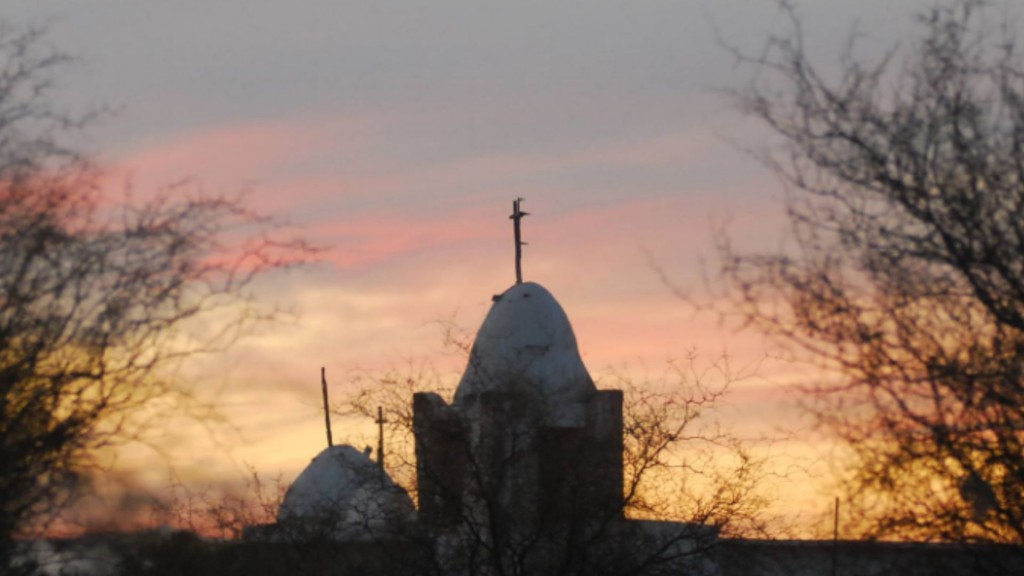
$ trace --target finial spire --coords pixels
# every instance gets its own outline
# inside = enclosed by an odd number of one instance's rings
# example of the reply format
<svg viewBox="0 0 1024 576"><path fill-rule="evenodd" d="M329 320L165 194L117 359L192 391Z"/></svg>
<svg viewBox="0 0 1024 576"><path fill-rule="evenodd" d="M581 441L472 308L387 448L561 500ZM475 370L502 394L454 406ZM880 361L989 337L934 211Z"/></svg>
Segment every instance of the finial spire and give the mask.
<svg viewBox="0 0 1024 576"><path fill-rule="evenodd" d="M521 211L520 206L524 199L520 197L513 201L513 212L510 217L513 221L514 225L515 259L516 284L522 284L522 270L521 266L522 254L522 246L527 244L521 240L521 232L520 225L521 219L530 214L525 212Z"/></svg>
<svg viewBox="0 0 1024 576"><path fill-rule="evenodd" d="M378 406L378 414L375 423L378 424L378 439L377 458L377 462L380 468L383 469L385 464L384 460L385 456L384 443L384 425L386 421L384 418L382 406Z"/></svg>
<svg viewBox="0 0 1024 576"><path fill-rule="evenodd" d="M327 384L325 373L325 367L321 367L321 378L323 402L327 440L327 443L329 448L333 446L333 442L331 426L331 421L329 408Z"/></svg>

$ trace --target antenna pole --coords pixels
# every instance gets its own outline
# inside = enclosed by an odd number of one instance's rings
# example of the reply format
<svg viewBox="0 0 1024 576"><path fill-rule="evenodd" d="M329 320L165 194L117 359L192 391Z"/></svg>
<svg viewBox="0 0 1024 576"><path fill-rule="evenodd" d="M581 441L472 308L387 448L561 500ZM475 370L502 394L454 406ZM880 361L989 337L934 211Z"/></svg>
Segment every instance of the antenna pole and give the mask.
<svg viewBox="0 0 1024 576"><path fill-rule="evenodd" d="M838 573L838 558L839 536L839 512L840 500L837 496L834 503L834 522L833 539L832 562L832 576L836 576Z"/></svg>
<svg viewBox="0 0 1024 576"><path fill-rule="evenodd" d="M384 445L384 425L385 421L383 415L382 407L378 406L378 414L376 422L378 425L378 435L377 462L380 468L384 470L384 460L385 456Z"/></svg>
<svg viewBox="0 0 1024 576"><path fill-rule="evenodd" d="M321 367L321 374L322 392L326 431L328 448L333 447L333 443L331 427L331 422L329 409L328 396L327 383L325 375L325 368Z"/></svg>
<svg viewBox="0 0 1024 576"><path fill-rule="evenodd" d="M524 199L520 197L513 201L513 212L510 217L513 221L514 228L515 260L516 284L522 284L522 270L521 266L522 254L522 246L527 244L521 240L521 219L530 214L525 212L521 211L520 206Z"/></svg>

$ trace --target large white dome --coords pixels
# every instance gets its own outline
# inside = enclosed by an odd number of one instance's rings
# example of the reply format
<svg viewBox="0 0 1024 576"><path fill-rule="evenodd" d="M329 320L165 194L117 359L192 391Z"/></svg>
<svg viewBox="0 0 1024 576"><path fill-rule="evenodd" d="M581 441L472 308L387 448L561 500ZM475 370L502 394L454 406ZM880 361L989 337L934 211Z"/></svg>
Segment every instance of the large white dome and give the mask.
<svg viewBox="0 0 1024 576"><path fill-rule="evenodd" d="M300 532L300 536L326 536L349 540L363 540L386 534L412 518L414 511L411 499L384 471L365 454L348 445L328 447L315 457L288 489L278 515L279 524Z"/></svg>
<svg viewBox="0 0 1024 576"><path fill-rule="evenodd" d="M470 356L468 365L455 393L455 405L466 405L484 392L520 390L538 394L543 403L544 417L552 425L581 426L582 406L597 390L581 359L572 327L565 312L548 290L536 283L529 282L513 286L496 299L477 334Z"/></svg>

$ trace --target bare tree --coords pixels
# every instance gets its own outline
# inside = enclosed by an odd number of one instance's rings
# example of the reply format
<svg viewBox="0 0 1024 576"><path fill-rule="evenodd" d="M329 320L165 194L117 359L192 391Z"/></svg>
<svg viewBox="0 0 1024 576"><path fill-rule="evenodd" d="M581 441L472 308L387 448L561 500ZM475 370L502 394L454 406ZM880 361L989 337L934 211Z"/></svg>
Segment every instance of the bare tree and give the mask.
<svg viewBox="0 0 1024 576"><path fill-rule="evenodd" d="M247 209L239 199L201 194L186 187L168 189L142 202L105 193L97 185L99 169L65 144L70 132L88 119L67 116L51 105L50 94L55 72L66 59L45 49L41 31L17 32L0 27L0 544L5 544L19 530L73 499L78 479L97 449L133 437L158 400L188 399L190 390L174 380L170 367L193 354L222 349L252 324L274 312L255 304L248 288L260 274L304 260L310 251L302 242L281 237L275 223Z"/></svg>
<svg viewBox="0 0 1024 576"><path fill-rule="evenodd" d="M780 136L782 147L760 157L788 187L787 209L795 246L782 252L759 254L740 252L722 241L722 270L738 310L748 323L815 359L836 376L808 388L811 408L822 424L846 442L849 471L843 483L870 536L1024 543L1024 180L1024 65L1016 51L1011 19L998 28L984 23L986 1L959 0L919 15L919 34L907 46L871 62L857 58L855 36L837 70L815 67L805 47L796 10L783 4L791 18L792 34L771 39L761 56L744 58L758 73L753 84L739 93L740 106Z"/></svg>

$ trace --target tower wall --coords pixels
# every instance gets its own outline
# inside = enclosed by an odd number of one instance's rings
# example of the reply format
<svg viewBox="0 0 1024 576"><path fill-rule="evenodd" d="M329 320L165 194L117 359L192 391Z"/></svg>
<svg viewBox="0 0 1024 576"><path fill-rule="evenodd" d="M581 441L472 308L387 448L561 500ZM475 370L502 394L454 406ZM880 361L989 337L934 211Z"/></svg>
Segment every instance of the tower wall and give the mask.
<svg viewBox="0 0 1024 576"><path fill-rule="evenodd" d="M413 400L413 424L417 465L417 484L420 521L430 525L449 525L457 523L461 520L462 499L468 477L467 436L458 413L436 393L415 393Z"/></svg>
<svg viewBox="0 0 1024 576"><path fill-rule="evenodd" d="M540 432L539 446L541 469L539 492L545 502L543 506L553 518L571 522L586 521L605 521L621 518L623 510L622 391L599 391L584 407L585 420L582 427L545 427Z"/></svg>
<svg viewBox="0 0 1024 576"><path fill-rule="evenodd" d="M598 392L587 406L586 428L590 445L587 467L594 476L590 484L593 507L601 509L603 514L622 517L623 509L623 393L619 390L604 390Z"/></svg>
<svg viewBox="0 0 1024 576"><path fill-rule="evenodd" d="M541 523L561 523L585 520L615 520L623 517L623 448L622 391L598 391L582 407L584 417L579 427L547 426L538 397L529 393L488 391L459 406L448 406L437 394L416 394L414 398L414 422L421 521L429 524L450 525L486 509L494 521L504 525L532 526Z"/></svg>

